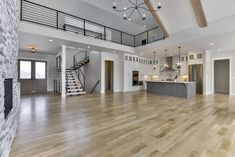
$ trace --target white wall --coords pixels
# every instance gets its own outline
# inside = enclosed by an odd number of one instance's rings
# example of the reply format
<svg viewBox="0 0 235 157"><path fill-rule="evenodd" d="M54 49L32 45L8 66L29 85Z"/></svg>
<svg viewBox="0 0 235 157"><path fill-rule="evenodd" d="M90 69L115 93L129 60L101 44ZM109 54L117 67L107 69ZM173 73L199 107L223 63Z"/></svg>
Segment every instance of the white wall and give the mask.
<svg viewBox="0 0 235 157"><path fill-rule="evenodd" d="M71 48L66 48L66 67L67 69L72 67L73 65L73 59L74 55L78 53L78 50L70 49Z"/></svg>
<svg viewBox="0 0 235 157"><path fill-rule="evenodd" d="M92 89L98 80L101 80L101 52L92 51L90 52L89 53L89 63L84 66L84 73L86 77L86 90L89 94L90 93ZM101 82L100 82L95 89L95 92L100 92L101 90Z"/></svg>
<svg viewBox="0 0 235 157"><path fill-rule="evenodd" d="M225 59L230 58L231 60L231 70L230 68L231 76L230 87L231 95L235 95L235 51L213 52L208 52L208 51L203 55L205 56L204 63L204 67L205 71L204 74L205 74L204 79L205 85L204 90L205 94L208 94L213 93L213 60L220 59Z"/></svg>
<svg viewBox="0 0 235 157"><path fill-rule="evenodd" d="M37 53L38 54L34 54L27 52L21 52L20 50L19 54L18 59L22 59L35 60L46 61L47 63L47 74L48 78L47 81L47 91L53 91L54 89L54 79L56 79L58 75L58 72L56 70L56 55L43 54Z"/></svg>
<svg viewBox="0 0 235 157"><path fill-rule="evenodd" d="M139 80L142 81L149 80L154 75L159 75L159 64L156 65L156 70L153 70L153 66L152 64L148 64L147 65L146 60L151 61L153 60L149 59L137 56L138 55L124 54L121 59L124 60L123 73L123 81L124 79L122 91L125 92L142 90L145 89L145 84L142 86L132 86L132 72L135 71L139 71ZM129 57L132 57L132 61L129 60ZM135 61L134 62L133 57L135 57ZM128 60L126 60L126 57L128 57ZM138 61L136 61L136 58L138 58ZM145 60L145 62L142 61Z"/></svg>

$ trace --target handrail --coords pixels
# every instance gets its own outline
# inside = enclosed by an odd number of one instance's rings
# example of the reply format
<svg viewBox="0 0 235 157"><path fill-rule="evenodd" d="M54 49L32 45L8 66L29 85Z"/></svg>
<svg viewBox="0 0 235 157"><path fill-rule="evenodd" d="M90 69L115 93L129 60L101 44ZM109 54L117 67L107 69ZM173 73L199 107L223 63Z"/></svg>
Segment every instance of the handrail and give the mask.
<svg viewBox="0 0 235 157"><path fill-rule="evenodd" d="M90 93L91 94L92 94L97 86L100 82L100 80L98 80L95 85L92 89Z"/></svg>
<svg viewBox="0 0 235 157"><path fill-rule="evenodd" d="M56 57L56 69L59 70L61 69L61 63L62 59L60 55Z"/></svg>
<svg viewBox="0 0 235 157"><path fill-rule="evenodd" d="M84 90L84 92L86 87L85 83L85 79L86 79L85 75L81 69L81 66L78 66L79 62L78 60L77 62L76 56L82 53L85 53L85 55L83 59L83 60L88 59L89 59L89 55L88 51L84 50L82 50L80 51L73 56L73 63L75 70L75 71L80 82L82 86L82 87ZM83 79L83 84L80 78L80 74L82 75Z"/></svg>
<svg viewBox="0 0 235 157"><path fill-rule="evenodd" d="M42 5L26 0L21 0L21 5L20 20L50 27L65 31L69 31L63 27L72 23L72 27L77 27L76 28L71 28L70 31L81 34L85 36L90 36L95 38L98 39L109 41L120 44L128 46L135 47L143 45L140 41L146 40L146 44L156 41L160 40L165 39L165 37L158 26L146 31L145 32L134 35L126 32L121 31L111 27L102 25L102 24L91 21L77 16L60 11L46 6ZM89 26L87 28L87 24L91 26L94 27L99 27L100 32L95 32L91 30L90 30ZM147 37L143 37L139 35L141 34L145 34L143 33L147 33ZM109 33L117 35L114 39ZM78 22L79 24L80 25L84 27L82 28L78 27L77 26ZM77 28L79 28L79 32L76 31ZM151 32L149 32L153 30L158 30L155 32L156 31ZM150 39L153 36L154 34L154 38L150 40ZM110 33L106 32L109 31ZM37 12L37 14L34 13Z"/></svg>
<svg viewBox="0 0 235 157"><path fill-rule="evenodd" d="M80 51L73 56L73 65L74 67L79 63L76 58L76 56L82 53L85 53L85 59L88 59L89 57L89 55L86 55L89 53L85 50L82 50Z"/></svg>
<svg viewBox="0 0 235 157"><path fill-rule="evenodd" d="M80 68L77 70L79 70L83 77L83 86L85 92L86 85L85 84L85 80L86 78L84 74Z"/></svg>
<svg viewBox="0 0 235 157"><path fill-rule="evenodd" d="M61 80L59 80L55 79L54 82L54 93L61 94Z"/></svg>

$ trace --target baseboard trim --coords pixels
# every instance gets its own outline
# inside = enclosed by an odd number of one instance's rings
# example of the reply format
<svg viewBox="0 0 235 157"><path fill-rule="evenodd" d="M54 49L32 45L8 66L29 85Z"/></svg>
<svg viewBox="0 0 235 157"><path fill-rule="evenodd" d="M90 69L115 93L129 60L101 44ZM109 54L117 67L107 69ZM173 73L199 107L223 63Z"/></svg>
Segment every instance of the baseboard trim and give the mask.
<svg viewBox="0 0 235 157"><path fill-rule="evenodd" d="M203 93L203 95L210 95L214 93L212 92L205 92L207 93Z"/></svg>

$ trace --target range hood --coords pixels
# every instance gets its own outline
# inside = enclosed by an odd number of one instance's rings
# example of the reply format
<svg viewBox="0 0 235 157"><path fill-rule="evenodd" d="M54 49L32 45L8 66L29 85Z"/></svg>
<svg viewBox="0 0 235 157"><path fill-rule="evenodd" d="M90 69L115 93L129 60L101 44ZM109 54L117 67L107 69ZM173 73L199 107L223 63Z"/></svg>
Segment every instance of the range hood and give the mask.
<svg viewBox="0 0 235 157"><path fill-rule="evenodd" d="M164 69L160 70L163 72L170 72L175 71L177 70L173 69L173 57L172 56L170 57L166 57L166 61L165 61L168 66L164 66Z"/></svg>

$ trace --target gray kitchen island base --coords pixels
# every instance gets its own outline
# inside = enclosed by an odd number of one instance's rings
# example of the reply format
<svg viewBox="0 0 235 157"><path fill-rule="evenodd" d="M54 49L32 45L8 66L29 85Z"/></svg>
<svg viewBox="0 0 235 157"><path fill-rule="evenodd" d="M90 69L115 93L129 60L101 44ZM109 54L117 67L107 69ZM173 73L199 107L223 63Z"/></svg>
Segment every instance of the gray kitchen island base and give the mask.
<svg viewBox="0 0 235 157"><path fill-rule="evenodd" d="M177 82L153 81L147 81L147 92L149 93L153 93L161 95L171 96L187 98L192 98L196 96L196 83L194 82Z"/></svg>

